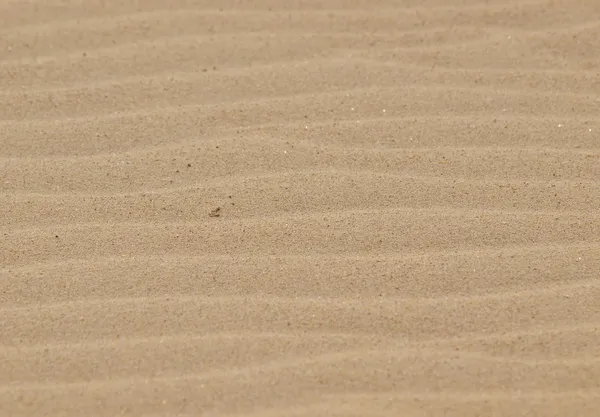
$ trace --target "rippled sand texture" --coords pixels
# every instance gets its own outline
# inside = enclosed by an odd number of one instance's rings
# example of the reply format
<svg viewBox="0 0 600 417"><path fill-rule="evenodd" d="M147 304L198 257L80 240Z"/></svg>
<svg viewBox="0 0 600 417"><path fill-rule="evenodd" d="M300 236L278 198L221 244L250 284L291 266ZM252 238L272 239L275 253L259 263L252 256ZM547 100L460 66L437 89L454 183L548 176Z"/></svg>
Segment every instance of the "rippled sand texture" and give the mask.
<svg viewBox="0 0 600 417"><path fill-rule="evenodd" d="M68 0L0 1L0 416L452 416L599 416L600 389L600 1L405 0L222 0Z"/></svg>

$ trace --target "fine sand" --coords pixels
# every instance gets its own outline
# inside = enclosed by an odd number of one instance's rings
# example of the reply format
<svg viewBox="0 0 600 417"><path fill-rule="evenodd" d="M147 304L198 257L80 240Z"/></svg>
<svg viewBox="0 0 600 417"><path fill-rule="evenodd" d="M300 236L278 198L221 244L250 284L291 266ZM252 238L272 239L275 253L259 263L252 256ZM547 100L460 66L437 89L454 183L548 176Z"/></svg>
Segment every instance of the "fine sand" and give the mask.
<svg viewBox="0 0 600 417"><path fill-rule="evenodd" d="M23 416L497 416L598 416L600 401L600 2L560 0L212 0L0 0L0 416Z"/></svg>

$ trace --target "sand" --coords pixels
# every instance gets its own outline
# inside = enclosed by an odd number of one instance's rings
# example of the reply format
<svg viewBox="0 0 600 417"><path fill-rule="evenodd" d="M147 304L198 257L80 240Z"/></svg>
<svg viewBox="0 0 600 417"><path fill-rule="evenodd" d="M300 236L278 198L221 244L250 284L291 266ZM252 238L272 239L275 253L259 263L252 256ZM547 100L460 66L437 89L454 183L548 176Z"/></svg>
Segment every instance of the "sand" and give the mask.
<svg viewBox="0 0 600 417"><path fill-rule="evenodd" d="M600 405L600 77L600 3L595 1L429 0L222 0L68 0L0 1L0 416L9 416L531 416L597 416Z"/></svg>

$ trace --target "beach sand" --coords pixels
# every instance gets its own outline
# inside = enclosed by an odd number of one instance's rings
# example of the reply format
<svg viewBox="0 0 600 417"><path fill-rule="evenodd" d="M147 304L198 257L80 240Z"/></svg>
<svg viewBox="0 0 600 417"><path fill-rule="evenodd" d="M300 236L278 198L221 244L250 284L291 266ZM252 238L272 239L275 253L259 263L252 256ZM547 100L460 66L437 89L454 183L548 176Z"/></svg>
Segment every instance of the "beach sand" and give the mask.
<svg viewBox="0 0 600 417"><path fill-rule="evenodd" d="M600 3L595 1L425 0L252 0L88 0L0 1L0 416L507 416L598 416L600 405L600 91Z"/></svg>

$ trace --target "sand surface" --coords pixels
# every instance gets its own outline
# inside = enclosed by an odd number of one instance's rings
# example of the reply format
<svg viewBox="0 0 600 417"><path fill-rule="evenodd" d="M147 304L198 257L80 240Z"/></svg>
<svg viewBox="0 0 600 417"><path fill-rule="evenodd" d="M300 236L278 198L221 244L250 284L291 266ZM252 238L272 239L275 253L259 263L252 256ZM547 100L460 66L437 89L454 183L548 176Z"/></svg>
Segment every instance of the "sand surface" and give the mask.
<svg viewBox="0 0 600 417"><path fill-rule="evenodd" d="M418 0L173 0L0 0L0 416L507 416L598 416L600 403L600 1Z"/></svg>

